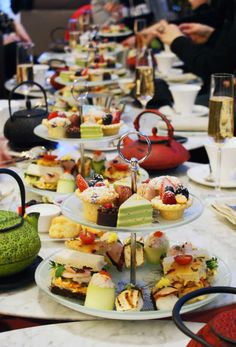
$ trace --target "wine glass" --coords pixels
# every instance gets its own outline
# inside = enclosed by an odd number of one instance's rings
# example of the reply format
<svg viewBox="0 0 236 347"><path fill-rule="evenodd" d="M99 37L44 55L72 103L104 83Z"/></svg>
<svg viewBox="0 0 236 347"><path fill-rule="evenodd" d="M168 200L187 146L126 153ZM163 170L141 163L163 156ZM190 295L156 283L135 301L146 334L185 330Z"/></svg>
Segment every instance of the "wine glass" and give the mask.
<svg viewBox="0 0 236 347"><path fill-rule="evenodd" d="M33 63L33 43L22 42L17 43L16 66L16 80L17 84L28 81L29 82L33 82L34 80ZM24 93L25 97L25 101L26 100L28 99L28 95L31 89L31 84L26 84L22 86L23 95Z"/></svg>
<svg viewBox="0 0 236 347"><path fill-rule="evenodd" d="M71 18L68 22L69 42L69 47L72 51L75 50L80 41L80 36L81 34L80 27L79 23L77 19Z"/></svg>
<svg viewBox="0 0 236 347"><path fill-rule="evenodd" d="M216 73L211 76L211 85L209 105L209 113L208 134L213 140L217 147L216 178L215 187L217 195L219 195L221 190L221 166L222 146L226 141L229 138L233 137L234 133L234 76L231 74Z"/></svg>
<svg viewBox="0 0 236 347"><path fill-rule="evenodd" d="M142 107L145 108L148 102L153 98L155 86L154 85L154 71L152 59L151 50L143 47L137 55L136 68L135 92L135 96L137 100L141 103Z"/></svg>

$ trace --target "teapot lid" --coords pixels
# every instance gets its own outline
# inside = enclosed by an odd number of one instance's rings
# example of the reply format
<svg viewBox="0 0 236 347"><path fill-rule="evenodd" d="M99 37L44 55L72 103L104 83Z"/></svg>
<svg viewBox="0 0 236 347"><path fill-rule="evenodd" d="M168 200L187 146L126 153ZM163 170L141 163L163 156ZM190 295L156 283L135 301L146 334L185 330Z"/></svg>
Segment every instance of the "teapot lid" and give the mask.
<svg viewBox="0 0 236 347"><path fill-rule="evenodd" d="M152 135L148 136L148 137L150 140L152 144L158 144L156 143L160 144L161 143L166 144L170 141L169 140L168 136L161 136L157 134L157 128L155 127L153 128L152 129ZM145 143L146 143L146 140L142 137L140 137L139 140L140 142Z"/></svg>

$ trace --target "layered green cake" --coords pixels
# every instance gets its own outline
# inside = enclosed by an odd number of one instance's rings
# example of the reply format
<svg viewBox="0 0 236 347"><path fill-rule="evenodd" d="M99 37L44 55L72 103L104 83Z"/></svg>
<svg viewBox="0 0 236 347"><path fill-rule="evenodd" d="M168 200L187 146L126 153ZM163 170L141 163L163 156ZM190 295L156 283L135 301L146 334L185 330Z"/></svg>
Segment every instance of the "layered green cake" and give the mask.
<svg viewBox="0 0 236 347"><path fill-rule="evenodd" d="M151 202L137 194L133 194L130 198L123 203L119 208L118 214L117 227L126 227L138 225L148 224L152 223L152 207Z"/></svg>
<svg viewBox="0 0 236 347"><path fill-rule="evenodd" d="M81 134L81 138L99 138L103 137L103 133L101 125L94 123L82 123L80 127Z"/></svg>

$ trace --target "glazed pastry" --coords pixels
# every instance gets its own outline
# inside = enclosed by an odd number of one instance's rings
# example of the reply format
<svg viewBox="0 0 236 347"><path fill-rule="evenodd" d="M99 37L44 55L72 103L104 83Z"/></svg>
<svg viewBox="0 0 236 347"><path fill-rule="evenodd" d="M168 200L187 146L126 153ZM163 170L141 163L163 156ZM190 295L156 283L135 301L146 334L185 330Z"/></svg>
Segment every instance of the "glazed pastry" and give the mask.
<svg viewBox="0 0 236 347"><path fill-rule="evenodd" d="M125 289L118 294L115 301L116 310L119 311L139 311L142 309L143 305L143 301L142 292L138 287L130 285L127 285Z"/></svg>
<svg viewBox="0 0 236 347"><path fill-rule="evenodd" d="M119 196L118 200L117 202L119 206L121 205L132 196L132 192L130 187L122 185L115 186L114 184L115 189Z"/></svg>
<svg viewBox="0 0 236 347"><path fill-rule="evenodd" d="M93 275L91 280L88 285L86 297L84 305L86 307L92 308L100 310L113 310L115 301L115 286L113 282L112 281L110 274L105 271L100 271L100 272Z"/></svg>
<svg viewBox="0 0 236 347"><path fill-rule="evenodd" d="M169 243L164 233L160 231L157 231L149 235L145 241L144 250L146 258L147 261L152 264L156 264L157 265L161 263L161 259L165 256L169 247Z"/></svg>
<svg viewBox="0 0 236 347"><path fill-rule="evenodd" d="M157 196L156 191L152 185L148 183L143 183L138 187L137 191L137 195L138 194L144 198L150 201L155 197Z"/></svg>
<svg viewBox="0 0 236 347"><path fill-rule="evenodd" d="M107 162L106 165L106 169L104 173L104 177L108 178L109 180L113 182L114 181L119 180L126 177L130 175L129 165L122 160L118 155L117 157L112 160Z"/></svg>

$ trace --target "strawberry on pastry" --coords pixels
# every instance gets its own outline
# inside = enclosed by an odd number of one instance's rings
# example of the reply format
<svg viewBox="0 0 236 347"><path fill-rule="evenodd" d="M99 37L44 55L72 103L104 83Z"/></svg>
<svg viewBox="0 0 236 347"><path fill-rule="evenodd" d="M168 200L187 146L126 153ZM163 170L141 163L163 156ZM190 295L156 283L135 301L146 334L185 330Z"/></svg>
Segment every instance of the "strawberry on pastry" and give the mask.
<svg viewBox="0 0 236 347"><path fill-rule="evenodd" d="M82 176L81 174L78 174L76 178L76 183L78 188L80 192L82 192L88 188L89 187L87 182L86 181Z"/></svg>

